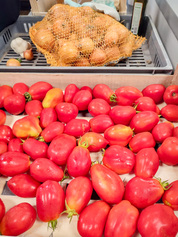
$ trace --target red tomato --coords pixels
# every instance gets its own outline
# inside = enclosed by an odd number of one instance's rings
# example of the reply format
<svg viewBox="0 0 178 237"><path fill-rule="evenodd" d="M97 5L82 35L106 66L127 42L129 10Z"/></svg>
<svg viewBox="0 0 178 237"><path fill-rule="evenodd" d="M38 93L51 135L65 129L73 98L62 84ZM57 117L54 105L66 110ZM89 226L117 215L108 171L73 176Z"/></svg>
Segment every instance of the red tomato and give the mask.
<svg viewBox="0 0 178 237"><path fill-rule="evenodd" d="M153 99L149 97L148 97L145 96L141 97L136 100L135 101L134 103L137 111L152 111L156 112L157 108L157 107Z"/></svg>
<svg viewBox="0 0 178 237"><path fill-rule="evenodd" d="M113 207L111 209L108 216L105 227L104 236L107 237L112 237L123 236L128 237L132 236L135 232L137 227L137 221L139 216L139 212L137 208L132 205L131 204L130 202L126 200L122 200L119 204L117 204Z"/></svg>
<svg viewBox="0 0 178 237"><path fill-rule="evenodd" d="M54 230L55 229L57 224L57 220L59 217L59 216L64 209L65 203L65 195L63 190L59 183L56 181L50 180L48 180L46 181L38 187L36 195L36 201L37 213L40 220L44 222L49 222L49 224L53 229Z"/></svg>
<svg viewBox="0 0 178 237"><path fill-rule="evenodd" d="M104 133L106 129L114 125L114 124L112 120L109 115L102 114L104 115L98 115L93 118L90 119L89 122L91 129L92 132L100 133Z"/></svg>
<svg viewBox="0 0 178 237"><path fill-rule="evenodd" d="M64 101L70 103L72 102L74 96L79 90L79 88L74 84L70 84L65 88L64 95Z"/></svg>
<svg viewBox="0 0 178 237"><path fill-rule="evenodd" d="M109 112L111 109L111 108L107 101L103 99L97 98L95 99L93 99L88 105L88 110L89 112L93 117L101 114L109 114Z"/></svg>
<svg viewBox="0 0 178 237"><path fill-rule="evenodd" d="M24 153L23 152L23 147L22 142L20 138L14 138L10 140L8 144L8 151L13 151L14 152L15 151Z"/></svg>
<svg viewBox="0 0 178 237"><path fill-rule="evenodd" d="M148 132L150 131L154 128L159 121L159 117L156 112L152 111L143 111L135 115L132 119L130 123L130 126L133 130L134 128L134 133L146 132L147 130Z"/></svg>
<svg viewBox="0 0 178 237"><path fill-rule="evenodd" d="M79 89L82 90L88 90L92 95L92 91L91 87L87 86L83 86Z"/></svg>
<svg viewBox="0 0 178 237"><path fill-rule="evenodd" d="M135 162L135 156L133 152L129 149L125 147L117 145L111 145L110 147L105 150L103 158L103 164L118 174L123 174L130 173L132 170L134 166Z"/></svg>
<svg viewBox="0 0 178 237"><path fill-rule="evenodd" d="M7 184L12 193L20 197L28 198L32 197L36 197L36 193L38 186L39 188L40 183L33 179L30 175L26 174L20 174L16 175L7 181Z"/></svg>
<svg viewBox="0 0 178 237"><path fill-rule="evenodd" d="M39 117L40 117L41 113L42 109L43 111L42 102L38 100L33 100L28 102L27 102L25 106L25 113L28 115Z"/></svg>
<svg viewBox="0 0 178 237"><path fill-rule="evenodd" d="M78 109L76 105L71 103L61 102L62 103L58 103L58 104L55 108L57 114L58 120L62 122L67 123L71 120L76 118L78 114Z"/></svg>
<svg viewBox="0 0 178 237"><path fill-rule="evenodd" d="M93 89L93 97L95 98L99 98L103 99L109 103L110 105L112 102L111 97L114 93L114 92L108 85L104 84L97 84Z"/></svg>
<svg viewBox="0 0 178 237"><path fill-rule="evenodd" d="M164 187L167 186L167 183L162 183L158 180L153 178L149 178L133 177L128 182L125 187L125 190L124 199L130 201L130 203L136 207L137 208L142 209L150 205L155 203L159 200L160 200L164 192Z"/></svg>
<svg viewBox="0 0 178 237"><path fill-rule="evenodd" d="M7 211L2 220L0 224L0 231L2 235L15 236L17 236L23 233L32 227L36 219L36 213L35 208L30 205L29 203L23 202L19 204L14 206Z"/></svg>
<svg viewBox="0 0 178 237"><path fill-rule="evenodd" d="M105 139L109 142L109 145L115 145L126 146L129 142L131 139L133 135L133 132L131 128L125 125L119 124L112 126L105 130L104 135Z"/></svg>
<svg viewBox="0 0 178 237"><path fill-rule="evenodd" d="M157 152L161 161L166 164L169 165L177 165L178 163L178 138L176 137L169 137L167 138L166 138L158 149Z"/></svg>
<svg viewBox="0 0 178 237"><path fill-rule="evenodd" d="M144 178L152 178L156 173L159 167L159 157L157 153L154 148L150 147L152 148L144 148L139 151L136 155L135 165L134 167L134 171L135 175Z"/></svg>
<svg viewBox="0 0 178 237"><path fill-rule="evenodd" d="M0 141L3 141L7 143L13 138L13 135L11 127L7 125L0 125Z"/></svg>
<svg viewBox="0 0 178 237"><path fill-rule="evenodd" d="M30 160L28 155L20 152L12 152L8 151L4 153L0 156L0 173L5 176L14 176L18 174L24 173L29 169L30 165Z"/></svg>
<svg viewBox="0 0 178 237"><path fill-rule="evenodd" d="M3 108L4 106L4 99L8 96L13 94L13 91L11 86L6 85L2 85L1 87L0 85L0 108Z"/></svg>
<svg viewBox="0 0 178 237"><path fill-rule="evenodd" d="M176 127L174 127L173 134L173 136L178 138L178 126Z"/></svg>
<svg viewBox="0 0 178 237"><path fill-rule="evenodd" d="M80 142L81 144L84 143L88 144L88 150L92 152L97 152L101 150L101 149L106 147L108 145L108 141L100 134L93 132L88 132L84 134L81 138Z"/></svg>
<svg viewBox="0 0 178 237"><path fill-rule="evenodd" d="M171 85L167 87L164 93L163 98L166 104L173 104L178 105L178 85Z"/></svg>
<svg viewBox="0 0 178 237"><path fill-rule="evenodd" d="M49 159L53 161L55 163L59 165L65 165L67 161L68 157L76 145L76 138L73 136L71 136L66 134L62 134L60 135L59 135L52 140L48 148L47 154Z"/></svg>
<svg viewBox="0 0 178 237"><path fill-rule="evenodd" d="M39 81L35 83L30 86L28 91L29 92L25 93L26 100L29 101L33 99L34 100L38 100L42 101L44 98L48 90L52 89L53 88L51 84L47 82L43 81Z"/></svg>
<svg viewBox="0 0 178 237"><path fill-rule="evenodd" d="M84 208L79 217L77 227L79 234L83 237L101 237L104 231L105 224L110 210L110 206L105 202L100 200L99 201L95 201L95 202L90 204L85 208Z"/></svg>
<svg viewBox="0 0 178 237"><path fill-rule="evenodd" d="M163 117L169 121L172 122L178 122L178 111L177 113L178 109L178 105L173 104L169 104L165 106L161 109L161 113L162 117Z"/></svg>
<svg viewBox="0 0 178 237"><path fill-rule="evenodd" d="M52 161L48 159L44 158L37 158L30 166L30 173L32 177L36 180L40 182L44 182L48 180L61 181L64 175L64 174L63 170Z"/></svg>
<svg viewBox="0 0 178 237"><path fill-rule="evenodd" d="M49 143L50 142L57 136L63 133L64 129L64 124L58 121L54 121L56 122L51 122L51 123L47 125L41 133L40 139L41 137L45 142Z"/></svg>
<svg viewBox="0 0 178 237"><path fill-rule="evenodd" d="M165 91L165 89L166 89L164 85L158 84L153 84L146 86L142 91L143 95L151 98L155 101L156 105L157 104L161 103L163 100L163 95Z"/></svg>
<svg viewBox="0 0 178 237"><path fill-rule="evenodd" d="M40 126L43 128L47 127L50 123L57 121L57 114L55 109L53 108L43 108L40 115Z"/></svg>
<svg viewBox="0 0 178 237"><path fill-rule="evenodd" d="M168 187L170 187L166 190L165 191L162 197L162 200L164 204L169 206L174 210L178 210L178 180L171 182Z"/></svg>
<svg viewBox="0 0 178 237"><path fill-rule="evenodd" d="M5 214L5 207L4 203L0 197L0 223Z"/></svg>
<svg viewBox="0 0 178 237"><path fill-rule="evenodd" d="M27 91L28 93L29 88L26 84L22 82L17 82L19 83L15 83L12 88L14 94L19 94L24 95Z"/></svg>
<svg viewBox="0 0 178 237"><path fill-rule="evenodd" d="M46 94L42 102L43 107L46 108L55 108L55 107L58 103L63 102L63 91L59 88L53 88L49 90Z"/></svg>
<svg viewBox="0 0 178 237"><path fill-rule="evenodd" d="M23 143L23 151L28 155L34 160L38 158L43 157L43 158L47 157L47 154L48 146L45 142L37 140L34 138L27 138Z"/></svg>
<svg viewBox="0 0 178 237"><path fill-rule="evenodd" d="M88 121L84 119L71 119L66 125L64 131L66 134L71 135L77 137L83 136L85 133L90 131L90 125Z"/></svg>
<svg viewBox="0 0 178 237"><path fill-rule="evenodd" d="M82 210L86 207L91 198L91 197L93 190L92 184L89 178L81 176L79 177L74 178L76 179L72 179L67 187L66 192L66 198L65 196L66 204L66 213L68 214L68 218L70 218L71 219L73 215L80 214Z"/></svg>
<svg viewBox="0 0 178 237"><path fill-rule="evenodd" d="M174 125L171 123L166 121L166 122L159 123L153 128L152 133L153 136L155 141L161 143L168 137L174 136L173 135Z"/></svg>
<svg viewBox="0 0 178 237"><path fill-rule="evenodd" d="M67 166L68 174L73 177L84 176L86 176L88 173L90 169L91 165L91 159L89 150L87 148L86 149L84 144L84 146L79 144L79 146L76 146L72 151L69 156L67 160Z"/></svg>
<svg viewBox="0 0 178 237"><path fill-rule="evenodd" d="M138 99L138 98L143 96L142 92L136 88L132 86L122 86L124 87L120 87L115 91L116 99L117 104L122 105L128 105L132 106L136 99Z"/></svg>
<svg viewBox="0 0 178 237"><path fill-rule="evenodd" d="M92 94L87 90L81 90L77 92L74 96L72 102L74 104L77 106L79 111L83 111L88 109L88 106L89 104L92 100Z"/></svg>
<svg viewBox="0 0 178 237"><path fill-rule="evenodd" d="M5 111L4 111L0 109L0 125L4 125L6 121L6 115Z"/></svg>
<svg viewBox="0 0 178 237"><path fill-rule="evenodd" d="M143 132L139 133L133 136L134 137L130 140L129 144L129 148L135 153L139 152L141 149L146 148L155 147L156 143L154 139L152 134L149 132Z"/></svg>
<svg viewBox="0 0 178 237"><path fill-rule="evenodd" d="M104 166L100 164L95 164L91 167L90 171L92 183L94 189L100 198L108 203L113 204L119 203L122 199L124 194L124 185L122 179L116 173L105 166Z"/></svg>
<svg viewBox="0 0 178 237"><path fill-rule="evenodd" d="M4 153L5 152L7 152L8 148L8 146L6 142L4 141L0 141L0 155Z"/></svg>
<svg viewBox="0 0 178 237"><path fill-rule="evenodd" d="M126 106L118 105L114 107L113 107L109 113L109 115L115 124L118 124L129 125L130 122L133 117L136 113L135 107L134 109L132 106Z"/></svg>
<svg viewBox="0 0 178 237"><path fill-rule="evenodd" d="M171 208L167 206L160 204L153 204L155 205L151 205L143 210L142 211L139 217L137 225L138 230L141 235L141 236L148 237L164 237L162 236L176 237L178 230L178 219Z"/></svg>
<svg viewBox="0 0 178 237"><path fill-rule="evenodd" d="M13 94L8 96L4 99L4 107L8 113L15 115L21 114L25 109L25 102L26 104L25 97L23 95L17 94Z"/></svg>

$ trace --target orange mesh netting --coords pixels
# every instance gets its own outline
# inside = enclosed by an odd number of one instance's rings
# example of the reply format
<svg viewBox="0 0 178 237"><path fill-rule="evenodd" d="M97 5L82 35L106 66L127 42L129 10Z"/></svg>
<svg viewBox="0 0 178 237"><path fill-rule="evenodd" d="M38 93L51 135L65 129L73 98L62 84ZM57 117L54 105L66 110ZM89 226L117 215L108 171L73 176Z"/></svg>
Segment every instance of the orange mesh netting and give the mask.
<svg viewBox="0 0 178 237"><path fill-rule="evenodd" d="M133 35L125 26L110 16L96 11L89 7L72 7L68 5L60 4L56 4L49 10L43 20L31 27L29 33L32 41L40 52L43 53L46 58L48 64L52 66L100 66L107 65L114 61L116 63L123 59L131 56L133 51L141 47L145 40L145 38Z"/></svg>

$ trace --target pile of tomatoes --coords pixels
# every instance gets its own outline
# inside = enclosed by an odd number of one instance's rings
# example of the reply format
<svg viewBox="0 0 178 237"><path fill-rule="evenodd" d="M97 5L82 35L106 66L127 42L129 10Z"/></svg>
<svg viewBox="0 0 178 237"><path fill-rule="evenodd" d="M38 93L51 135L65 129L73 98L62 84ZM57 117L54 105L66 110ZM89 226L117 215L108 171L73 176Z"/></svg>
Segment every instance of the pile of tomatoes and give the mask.
<svg viewBox="0 0 178 237"><path fill-rule="evenodd" d="M178 180L174 180L172 183L155 177L159 167L163 165L174 166L178 165L178 119L178 85L171 85L166 88L160 84L150 84L141 91L132 86L119 87L114 91L105 84L98 84L93 88L86 86L79 88L74 84L69 84L64 91L44 81L39 81L30 86L20 82L12 86L0 85L0 175L8 178L7 184L12 193L23 198L36 198L36 204L35 208L27 202L23 202L7 210L2 200L0 198L0 231L1 235L18 236L32 227L38 217L41 222L46 222L55 231L58 219L62 215L67 215L70 220L74 215L78 216L77 228L79 235L84 237L115 236L131 236L135 233L139 232L141 236L158 237L166 236L175 237L178 232L178 219L174 212L178 210ZM7 114L16 115L16 119L12 126L6 125ZM122 174L127 174L131 177L126 183L122 178ZM98 200L92 201L93 193L97 194ZM69 181L66 186L62 185L67 177Z"/></svg>

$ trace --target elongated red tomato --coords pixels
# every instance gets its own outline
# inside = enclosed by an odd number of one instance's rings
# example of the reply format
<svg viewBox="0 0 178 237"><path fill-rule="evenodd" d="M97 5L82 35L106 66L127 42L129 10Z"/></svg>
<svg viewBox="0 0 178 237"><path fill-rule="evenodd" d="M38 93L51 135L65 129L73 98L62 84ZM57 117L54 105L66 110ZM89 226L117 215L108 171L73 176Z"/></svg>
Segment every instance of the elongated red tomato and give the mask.
<svg viewBox="0 0 178 237"><path fill-rule="evenodd" d="M163 100L163 95L165 91L165 89L166 89L164 85L158 84L153 84L146 86L142 91L143 95L146 96L147 96L153 99L157 105L158 104L161 103Z"/></svg>
<svg viewBox="0 0 178 237"><path fill-rule="evenodd" d="M54 108L45 108L41 111L40 118L40 126L43 128L47 127L50 123L57 121L57 114Z"/></svg>
<svg viewBox="0 0 178 237"><path fill-rule="evenodd" d="M18 82L14 84L12 88L14 94L19 94L24 95L25 92L28 92L29 88L25 83L21 82Z"/></svg>
<svg viewBox="0 0 178 237"><path fill-rule="evenodd" d="M90 125L88 121L84 119L71 119L66 125L64 131L64 133L77 137L83 136L85 133L90 131Z"/></svg>
<svg viewBox="0 0 178 237"><path fill-rule="evenodd" d="M110 105L109 104L106 100L100 98L96 98L92 100L88 105L88 110L89 112L93 117L98 115L105 114L109 114L109 113L111 109Z"/></svg>
<svg viewBox="0 0 178 237"><path fill-rule="evenodd" d="M41 115L41 111L43 110L42 103L40 100L34 100L27 102L25 106L25 113L28 115L35 116L37 117Z"/></svg>
<svg viewBox="0 0 178 237"><path fill-rule="evenodd" d="M84 208L79 217L77 227L79 234L83 237L101 237L103 233L105 224L107 219L108 214L110 210L110 206L105 202L100 200L99 201L95 201L95 202L90 204L85 208Z"/></svg>
<svg viewBox="0 0 178 237"><path fill-rule="evenodd" d="M112 102L111 96L115 93L114 92L108 85L104 84L97 84L93 89L92 94L93 92L93 97L96 98L100 98L106 100L110 105Z"/></svg>
<svg viewBox="0 0 178 237"><path fill-rule="evenodd" d="M89 178L81 176L80 177L76 177L76 178L71 180L71 181L67 187L66 192L66 198L65 196L66 204L66 211L65 211L68 215L69 216L67 217L71 219L73 215L80 214L82 210L86 207L89 202L90 201L93 190L92 184Z"/></svg>
<svg viewBox="0 0 178 237"><path fill-rule="evenodd" d="M52 161L48 159L44 158L37 158L30 166L30 175L36 180L40 182L44 182L48 180L52 180L60 182L59 181L63 179L64 174L63 170Z"/></svg>
<svg viewBox="0 0 178 237"><path fill-rule="evenodd" d="M23 152L23 147L22 142L20 138L14 138L10 140L8 144L8 151L13 151L14 152L15 151L24 153Z"/></svg>
<svg viewBox="0 0 178 237"><path fill-rule="evenodd" d="M0 125L4 125L6 120L6 115L5 111L0 109Z"/></svg>
<svg viewBox="0 0 178 237"><path fill-rule="evenodd" d="M94 164L91 168L90 170L91 178L94 190L95 190L99 197L108 203L113 204L119 203L122 199L124 194L124 185L122 180L116 173L105 166L104 166L100 164Z"/></svg>
<svg viewBox="0 0 178 237"><path fill-rule="evenodd" d="M19 174L24 173L29 169L30 165L30 159L28 155L24 153L18 152L12 152L8 151L4 153L0 156L0 173L5 176L11 176L9 177Z"/></svg>
<svg viewBox="0 0 178 237"><path fill-rule="evenodd" d="M2 219L5 214L5 206L3 201L0 197L0 223Z"/></svg>
<svg viewBox="0 0 178 237"><path fill-rule="evenodd" d="M23 202L19 204L15 206L14 206L7 211L2 220L0 224L0 231L2 235L13 236L17 236L23 233L32 227L36 219L36 212L34 208L31 204L24 202Z"/></svg>
<svg viewBox="0 0 178 237"><path fill-rule="evenodd" d="M48 180L41 184L37 190L36 197L36 201L37 213L40 220L44 222L49 222L49 223L53 229L54 230L55 229L57 224L57 220L64 209L65 203L65 195L63 190L59 183L56 181Z"/></svg>
<svg viewBox="0 0 178 237"><path fill-rule="evenodd" d="M83 111L88 109L88 106L89 104L92 100L92 95L90 91L86 90L81 90L77 92L74 96L72 102L74 104L77 106L79 111Z"/></svg>
<svg viewBox="0 0 178 237"><path fill-rule="evenodd" d="M141 97L136 100L135 100L134 104L135 102L136 110L139 111L152 111L156 112L157 107L153 99L149 97L144 96L142 97Z"/></svg>
<svg viewBox="0 0 178 237"><path fill-rule="evenodd" d="M178 180L176 180L174 181L169 184L169 188L166 190L165 191L162 197L162 200L164 204L171 207L172 209L177 211L178 209Z"/></svg>
<svg viewBox="0 0 178 237"><path fill-rule="evenodd" d="M153 136L155 141L161 143L168 137L174 136L173 135L174 126L173 123L167 121L165 122L159 123L153 128L152 133Z"/></svg>
<svg viewBox="0 0 178 237"><path fill-rule="evenodd" d="M64 95L64 101L70 103L72 102L73 98L77 91L78 93L79 89L75 84L70 84L65 88Z"/></svg>
<svg viewBox="0 0 178 237"><path fill-rule="evenodd" d="M178 112L177 114L178 109L178 105L173 104L169 104L165 106L161 109L161 115L166 119L171 122L178 122Z"/></svg>
<svg viewBox="0 0 178 237"><path fill-rule="evenodd" d="M92 132L100 133L104 133L106 129L114 125L114 124L112 120L109 115L104 115L104 114L102 115L98 115L90 119L89 122L91 129Z"/></svg>
<svg viewBox="0 0 178 237"><path fill-rule="evenodd" d="M38 186L39 188L40 183L33 179L30 175L26 174L20 174L16 175L7 181L7 184L12 193L20 197L30 198L28 197L36 197L36 193Z"/></svg>
<svg viewBox="0 0 178 237"><path fill-rule="evenodd" d="M8 96L4 99L4 107L8 113L15 115L22 114L20 113L24 112L25 108L26 100L25 102L25 97L23 95L17 94L13 94Z"/></svg>
<svg viewBox="0 0 178 237"><path fill-rule="evenodd" d="M137 221L139 216L139 212L137 208L133 206L130 202L126 200L122 200L119 204L117 204L113 207L111 209L108 216L105 227L104 236L107 237L116 237L120 236L124 237L128 237L132 236L135 232L137 227Z"/></svg>
<svg viewBox="0 0 178 237"><path fill-rule="evenodd" d="M2 141L0 141L0 155L4 153L5 152L7 152L8 148L8 146L6 142Z"/></svg>
<svg viewBox="0 0 178 237"><path fill-rule="evenodd" d="M67 123L71 120L76 118L78 114L78 109L76 105L72 103L62 102L60 102L60 104L59 102L55 108L55 110L57 114L58 120L62 122Z"/></svg>
<svg viewBox="0 0 178 237"><path fill-rule="evenodd" d="M9 143L12 138L13 138L13 134L12 129L10 126L6 125L0 125L0 141L5 141L3 142Z"/></svg>
<svg viewBox="0 0 178 237"><path fill-rule="evenodd" d="M0 85L0 108L3 108L4 106L4 99L8 96L13 94L13 91L11 86L6 85L2 85L1 87Z"/></svg>

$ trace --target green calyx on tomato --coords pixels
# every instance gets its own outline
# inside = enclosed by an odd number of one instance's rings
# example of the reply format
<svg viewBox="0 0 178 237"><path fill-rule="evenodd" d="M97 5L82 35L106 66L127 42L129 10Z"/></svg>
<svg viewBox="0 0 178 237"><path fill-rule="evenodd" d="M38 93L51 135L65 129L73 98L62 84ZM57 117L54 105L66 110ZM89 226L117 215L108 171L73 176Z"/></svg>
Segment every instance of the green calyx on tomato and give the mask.
<svg viewBox="0 0 178 237"><path fill-rule="evenodd" d="M87 149L89 146L89 144L87 140L82 142L81 144L81 137L78 142L78 146L82 147Z"/></svg>
<svg viewBox="0 0 178 237"><path fill-rule="evenodd" d="M112 94L110 97L110 101L112 102L116 102L116 98L117 98L116 94Z"/></svg>
<svg viewBox="0 0 178 237"><path fill-rule="evenodd" d="M65 213L66 213L68 218L69 218L70 221L68 222L71 222L73 216L76 215L79 217L79 215L76 211L75 209L71 209L68 205L65 199L65 202L66 210L61 213L61 215Z"/></svg>
<svg viewBox="0 0 178 237"><path fill-rule="evenodd" d="M166 180L162 182L161 179L162 178L156 178L155 176L155 179L157 179L164 190L168 190L171 186L169 184L168 180Z"/></svg>
<svg viewBox="0 0 178 237"><path fill-rule="evenodd" d="M56 229L57 225L57 220L52 220L48 222L48 228L50 228L54 231Z"/></svg>
<svg viewBox="0 0 178 237"><path fill-rule="evenodd" d="M26 101L27 102L28 102L32 100L32 95L31 97L30 93L26 92L24 94Z"/></svg>

